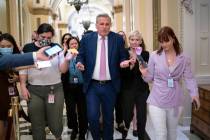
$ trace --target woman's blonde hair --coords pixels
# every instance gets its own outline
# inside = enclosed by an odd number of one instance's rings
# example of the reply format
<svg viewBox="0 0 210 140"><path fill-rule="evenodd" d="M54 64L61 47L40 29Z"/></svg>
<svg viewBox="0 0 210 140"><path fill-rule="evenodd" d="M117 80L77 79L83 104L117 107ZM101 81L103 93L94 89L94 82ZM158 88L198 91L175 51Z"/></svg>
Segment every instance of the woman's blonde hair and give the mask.
<svg viewBox="0 0 210 140"><path fill-rule="evenodd" d="M140 32L137 30L133 30L135 31L131 31L129 34L128 39L131 39L129 38L136 36L134 37L138 37L141 41L142 40L142 36Z"/></svg>
<svg viewBox="0 0 210 140"><path fill-rule="evenodd" d="M141 42L140 46L142 47L143 51L147 49L146 48L142 35L138 30L134 30L133 32L132 30L129 34L128 39L130 40L131 37L135 37L140 38L138 39L142 41Z"/></svg>

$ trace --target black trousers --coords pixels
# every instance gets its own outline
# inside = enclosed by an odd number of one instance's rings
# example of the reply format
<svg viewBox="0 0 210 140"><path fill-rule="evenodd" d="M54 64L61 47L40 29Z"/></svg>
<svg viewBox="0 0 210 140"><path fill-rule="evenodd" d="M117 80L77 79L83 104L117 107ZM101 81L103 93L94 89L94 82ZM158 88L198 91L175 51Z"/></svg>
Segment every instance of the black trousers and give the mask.
<svg viewBox="0 0 210 140"><path fill-rule="evenodd" d="M123 113L122 98L122 92L118 93L117 96L115 106L115 120L118 125L122 123L123 123Z"/></svg>
<svg viewBox="0 0 210 140"><path fill-rule="evenodd" d="M147 106L146 101L148 97L149 93L149 91L145 91L143 92L137 89L136 89L132 88L134 89L124 90L123 93L122 97L123 99L123 119L125 123L125 127L128 128L129 128L131 122L133 118L134 105L136 106L137 116L137 125L138 137L139 139L143 139L145 136L145 131L147 112L146 110Z"/></svg>
<svg viewBox="0 0 210 140"><path fill-rule="evenodd" d="M71 129L78 130L79 128L79 132L80 134L84 134L86 133L88 128L87 113L86 99L85 95L82 90L82 84L69 84L68 89L68 91L65 96L65 100L67 113L68 127Z"/></svg>

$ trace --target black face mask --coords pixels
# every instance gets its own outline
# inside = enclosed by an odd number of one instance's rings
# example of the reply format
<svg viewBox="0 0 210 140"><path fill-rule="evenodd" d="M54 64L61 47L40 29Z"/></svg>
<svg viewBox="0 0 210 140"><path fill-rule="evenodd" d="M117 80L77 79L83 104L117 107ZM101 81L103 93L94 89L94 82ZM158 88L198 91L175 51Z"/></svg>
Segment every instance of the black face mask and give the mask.
<svg viewBox="0 0 210 140"><path fill-rule="evenodd" d="M51 40L47 39L41 39L43 40L39 40L39 42L40 46L44 47L45 46L49 46L51 44Z"/></svg>

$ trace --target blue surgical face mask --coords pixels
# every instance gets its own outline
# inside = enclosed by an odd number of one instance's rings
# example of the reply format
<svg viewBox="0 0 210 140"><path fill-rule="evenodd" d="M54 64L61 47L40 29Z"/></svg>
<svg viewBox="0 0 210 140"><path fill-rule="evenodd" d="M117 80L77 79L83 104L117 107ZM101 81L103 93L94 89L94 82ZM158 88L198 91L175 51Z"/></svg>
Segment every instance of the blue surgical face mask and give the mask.
<svg viewBox="0 0 210 140"><path fill-rule="evenodd" d="M6 55L14 53L13 52L13 48L0 48L0 52L2 55Z"/></svg>

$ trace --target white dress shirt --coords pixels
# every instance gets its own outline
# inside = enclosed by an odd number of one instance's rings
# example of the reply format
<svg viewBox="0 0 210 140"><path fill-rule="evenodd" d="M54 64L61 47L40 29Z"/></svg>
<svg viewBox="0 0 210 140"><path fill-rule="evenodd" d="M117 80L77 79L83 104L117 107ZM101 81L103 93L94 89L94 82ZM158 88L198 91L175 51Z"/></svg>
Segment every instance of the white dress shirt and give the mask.
<svg viewBox="0 0 210 140"><path fill-rule="evenodd" d="M101 52L102 36L98 35L97 44L96 59L95 67L94 70L92 79L98 80L100 79L99 75L100 71L100 60L101 54L100 56ZM111 80L109 68L108 61L108 38L106 35L105 40L106 56L106 79L103 80Z"/></svg>

